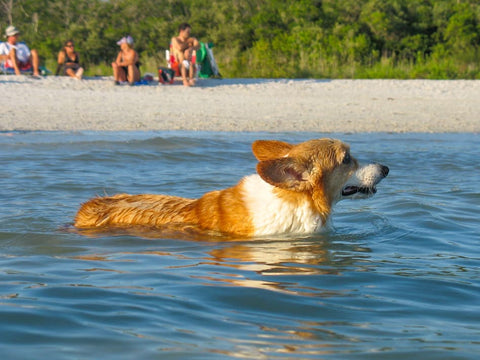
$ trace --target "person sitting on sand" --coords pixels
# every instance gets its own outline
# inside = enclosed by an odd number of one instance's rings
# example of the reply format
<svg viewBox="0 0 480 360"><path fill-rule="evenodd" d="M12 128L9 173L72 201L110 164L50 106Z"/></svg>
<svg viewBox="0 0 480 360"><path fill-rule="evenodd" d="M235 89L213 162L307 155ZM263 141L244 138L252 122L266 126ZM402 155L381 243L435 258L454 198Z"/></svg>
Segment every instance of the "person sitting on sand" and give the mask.
<svg viewBox="0 0 480 360"><path fill-rule="evenodd" d="M21 42L18 42L20 32L15 26L8 26L5 32L6 42L0 44L0 60L5 62L5 68L9 68L13 69L16 75L21 75L21 71L29 71L33 69L33 76L39 76L39 59L37 51L34 49L30 50L27 45Z"/></svg>
<svg viewBox="0 0 480 360"><path fill-rule="evenodd" d="M126 36L117 42L121 49L117 56L116 61L112 63L113 73L115 84L119 84L128 81L132 85L140 80L140 72L138 66L139 65L138 56L137 52L133 48L133 38L130 36Z"/></svg>
<svg viewBox="0 0 480 360"><path fill-rule="evenodd" d="M179 26L179 35L172 38L171 41L173 54L179 66L184 86L191 86L195 85L195 67L192 63L192 58L194 51L198 50L200 46L199 41L195 38L190 36L191 32L191 27L188 23L184 23Z"/></svg>
<svg viewBox="0 0 480 360"><path fill-rule="evenodd" d="M80 66L79 61L79 57L78 53L74 50L74 44L72 40L69 40L65 42L63 49L59 52L57 61L58 63L56 74L57 76L63 68L63 75L67 75L74 78L81 80L83 75L84 69Z"/></svg>

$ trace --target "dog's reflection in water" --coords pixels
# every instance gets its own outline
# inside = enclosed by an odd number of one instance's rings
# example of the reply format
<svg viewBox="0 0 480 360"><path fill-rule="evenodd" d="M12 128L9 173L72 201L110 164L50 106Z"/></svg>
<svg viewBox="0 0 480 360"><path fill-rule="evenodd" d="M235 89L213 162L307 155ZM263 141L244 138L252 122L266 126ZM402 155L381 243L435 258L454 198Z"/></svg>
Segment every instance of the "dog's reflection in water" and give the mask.
<svg viewBox="0 0 480 360"><path fill-rule="evenodd" d="M154 241L161 248L162 241L170 239L202 242L205 246L205 253L197 258L192 258L182 253L180 248L178 253L172 251L154 250L123 252L121 254L169 256L179 259L178 267L212 265L224 268L220 271L211 272L207 275L203 274L196 277L226 285L265 289L289 293L300 293L304 295L311 292L317 296L319 289L298 289L295 284L283 282L283 275L340 275L345 267L351 267L356 261L353 256L347 256L337 257L332 249L342 247L342 254L355 253L366 253L369 249L359 249L356 244L346 245L344 241L340 246L331 240L337 236L328 231L311 236L297 237L279 237L257 238L227 237L215 232L208 234L191 226L181 226L176 228L169 227L165 229L141 227L135 227L112 230L107 234L98 229L80 230L82 234L90 237L119 236L133 236ZM111 256L107 254L93 254L85 256L78 256L77 259L97 261L112 261ZM331 291L324 291L323 295L333 295ZM188 265L184 265L182 260L188 260ZM197 261L196 265L192 265L192 261ZM115 253L116 258L120 253Z"/></svg>

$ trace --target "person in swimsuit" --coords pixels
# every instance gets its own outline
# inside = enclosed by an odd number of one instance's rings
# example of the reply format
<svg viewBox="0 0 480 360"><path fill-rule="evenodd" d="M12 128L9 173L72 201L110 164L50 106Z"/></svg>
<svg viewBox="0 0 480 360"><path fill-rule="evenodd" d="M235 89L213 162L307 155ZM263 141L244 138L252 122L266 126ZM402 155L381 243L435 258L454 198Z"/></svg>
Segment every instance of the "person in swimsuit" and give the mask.
<svg viewBox="0 0 480 360"><path fill-rule="evenodd" d="M58 63L56 74L57 76L63 68L63 75L67 75L74 78L81 80L83 75L84 69L80 66L79 61L79 57L78 53L74 49L74 44L72 40L69 40L65 42L63 49L59 52L57 61Z"/></svg>
<svg viewBox="0 0 480 360"><path fill-rule="evenodd" d="M8 40L0 45L0 61L5 61L5 67L13 69L16 75L21 75L22 71L28 71L33 70L33 76L39 76L39 57L37 51L34 49L30 50L27 45L18 41L20 31L13 26L8 26L6 29L5 36Z"/></svg>
<svg viewBox="0 0 480 360"><path fill-rule="evenodd" d="M117 42L121 49L117 56L116 61L112 63L113 74L116 85L127 81L132 85L140 80L140 72L138 67L139 63L138 54L133 48L133 38L130 36L126 36Z"/></svg>
<svg viewBox="0 0 480 360"><path fill-rule="evenodd" d="M174 55L179 66L184 86L191 86L195 85L195 67L192 63L192 59L194 51L198 50L200 46L199 41L195 38L190 36L191 32L191 27L188 23L184 23L179 26L179 35L171 39L172 49Z"/></svg>

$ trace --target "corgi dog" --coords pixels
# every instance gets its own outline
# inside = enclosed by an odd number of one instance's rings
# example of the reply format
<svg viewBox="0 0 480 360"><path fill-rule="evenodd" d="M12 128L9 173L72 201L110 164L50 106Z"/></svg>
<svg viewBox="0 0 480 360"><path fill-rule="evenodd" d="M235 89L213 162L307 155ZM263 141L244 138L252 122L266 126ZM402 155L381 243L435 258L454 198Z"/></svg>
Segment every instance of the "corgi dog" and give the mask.
<svg viewBox="0 0 480 360"><path fill-rule="evenodd" d="M222 190L209 192L197 199L189 199L175 196L144 194L139 195L119 194L111 196L93 198L81 206L75 218L74 226L79 229L100 229L125 228L133 226L142 226L161 229L171 226L191 226L201 231L242 236L247 237L292 233L297 234L310 234L318 231L325 225L335 203L346 198L368 198L376 192L376 185L390 172L387 166L376 164L359 167L357 160L351 155L349 146L340 140L323 138L311 140L295 145L281 141L269 140L257 140L252 145L253 153L258 160L257 174L244 177L235 186Z"/></svg>

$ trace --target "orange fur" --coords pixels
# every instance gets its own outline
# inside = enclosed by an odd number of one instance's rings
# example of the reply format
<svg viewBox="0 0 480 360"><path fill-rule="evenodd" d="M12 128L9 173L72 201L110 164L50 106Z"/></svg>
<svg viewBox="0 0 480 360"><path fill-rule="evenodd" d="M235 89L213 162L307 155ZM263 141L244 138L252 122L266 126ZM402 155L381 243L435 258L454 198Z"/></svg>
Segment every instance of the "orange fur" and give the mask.
<svg viewBox="0 0 480 360"><path fill-rule="evenodd" d="M136 225L158 227L173 224L189 224L198 226L203 229L209 229L221 232L248 235L253 234L253 228L249 224L247 211L241 204L237 186L226 190L209 192L201 198L196 200L164 195L136 195L120 194L109 197L95 198L83 204L77 214L74 225L78 228L84 228L126 226Z"/></svg>

